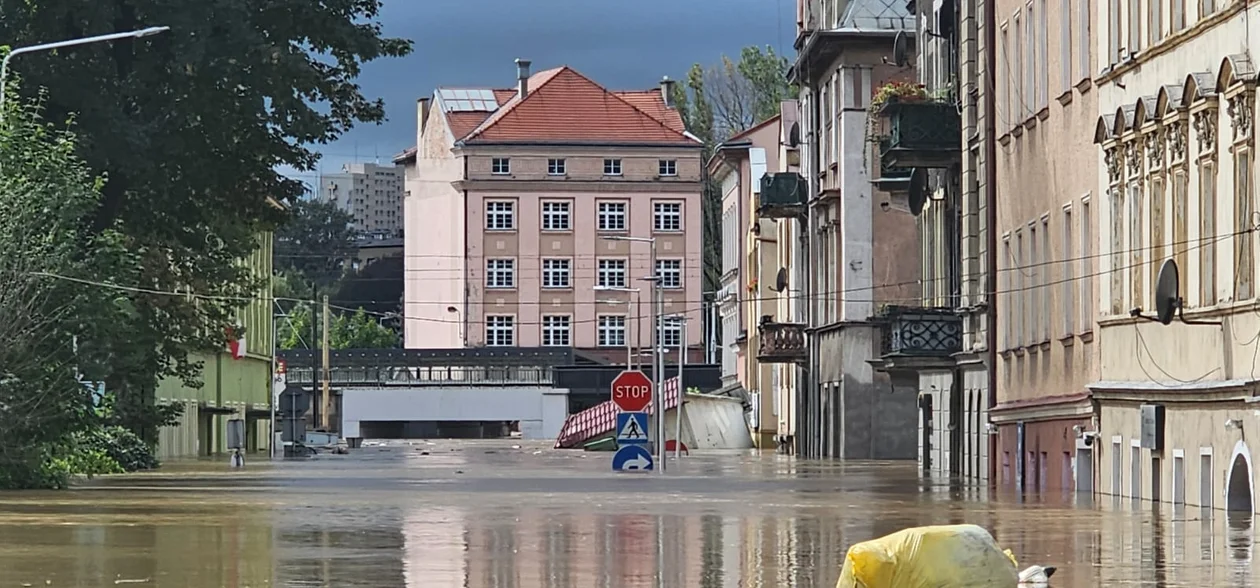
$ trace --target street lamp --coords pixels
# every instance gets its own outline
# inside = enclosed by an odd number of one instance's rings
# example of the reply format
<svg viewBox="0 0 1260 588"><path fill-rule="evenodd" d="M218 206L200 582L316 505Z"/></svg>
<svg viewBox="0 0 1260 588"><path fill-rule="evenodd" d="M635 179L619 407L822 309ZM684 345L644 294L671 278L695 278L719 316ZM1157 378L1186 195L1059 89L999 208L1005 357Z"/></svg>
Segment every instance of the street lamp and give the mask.
<svg viewBox="0 0 1260 588"><path fill-rule="evenodd" d="M660 282L656 275L656 239L649 237L639 237L615 235L606 235L602 238L609 241L622 241L648 243L650 247L650 254L649 265L653 276L642 279L653 282L650 301L652 308L652 323L654 327L652 342L654 352L653 357L653 368L656 394L658 398L654 400L656 408L657 438L659 443L657 453L660 462L658 466L661 473L665 473L666 467L664 444L665 438L664 427L665 421L663 405L659 397L663 384L664 373L663 368L663 357L660 351L659 339L661 327L660 318L663 314L663 298L658 291L660 287Z"/></svg>
<svg viewBox="0 0 1260 588"><path fill-rule="evenodd" d="M686 363L686 329L688 318L683 314L674 314L664 318L679 325L680 331L679 350L678 383L679 394L676 412L675 445L675 459L679 459L681 455L682 437L682 427L685 395L684 380L684 370Z"/></svg>
<svg viewBox="0 0 1260 588"><path fill-rule="evenodd" d="M641 348L643 341L641 330L642 322L641 289L637 288L616 287L608 286L595 286L594 290L597 292L614 292L633 293L635 296L635 308L633 314L629 308L629 300L623 302L627 305L627 316L634 316L635 329L636 331L634 343ZM631 359L632 351L629 334L627 331L625 338L627 347L627 369L632 369ZM596 302L611 304L621 304L623 301L615 300L604 300Z"/></svg>
<svg viewBox="0 0 1260 588"><path fill-rule="evenodd" d="M9 63L12 58L19 55L93 43L111 41L129 38L142 38L167 32L171 28L164 26L158 26L133 31L108 34L16 48L10 51L0 63L0 123L3 123L5 114L4 105L6 94L6 85Z"/></svg>
<svg viewBox="0 0 1260 588"><path fill-rule="evenodd" d="M467 347L467 340L465 331L463 318L458 308L454 306L448 306L446 310L449 313L457 315L458 330L457 331L463 347Z"/></svg>

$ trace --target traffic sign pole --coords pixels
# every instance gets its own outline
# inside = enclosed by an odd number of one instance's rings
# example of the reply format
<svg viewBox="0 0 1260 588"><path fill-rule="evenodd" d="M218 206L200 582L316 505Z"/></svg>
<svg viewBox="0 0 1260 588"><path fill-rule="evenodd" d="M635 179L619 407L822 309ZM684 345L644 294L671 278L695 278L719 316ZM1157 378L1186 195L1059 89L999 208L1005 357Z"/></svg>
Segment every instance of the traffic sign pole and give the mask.
<svg viewBox="0 0 1260 588"><path fill-rule="evenodd" d="M611 387L611 399L620 411L616 416L615 441L618 447L613 457L613 470L617 472L644 472L653 470L655 461L650 450L649 416L645 408L654 401L655 391L652 381L640 371L627 369L614 378Z"/></svg>

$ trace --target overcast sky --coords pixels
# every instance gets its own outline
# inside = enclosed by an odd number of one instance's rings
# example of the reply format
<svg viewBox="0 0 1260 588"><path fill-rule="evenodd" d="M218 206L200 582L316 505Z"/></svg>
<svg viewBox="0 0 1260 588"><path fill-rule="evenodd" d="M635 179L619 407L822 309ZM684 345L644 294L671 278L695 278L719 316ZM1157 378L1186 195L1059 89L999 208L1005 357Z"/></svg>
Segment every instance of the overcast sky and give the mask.
<svg viewBox="0 0 1260 588"><path fill-rule="evenodd" d="M361 125L324 150L319 171L335 174L345 162L379 160L387 164L393 154L414 144L416 98L429 95L435 86L457 85L511 87L515 84L515 57L532 60L534 71L567 64L612 89L652 88L664 74L679 80L693 62L713 63L723 54L734 56L746 45L769 45L790 55L794 35L795 0L385 0L382 18L385 34L414 40L414 52L407 58L376 61L367 65L359 81L365 95L385 99L388 120L382 125ZM314 184L315 174L289 174Z"/></svg>

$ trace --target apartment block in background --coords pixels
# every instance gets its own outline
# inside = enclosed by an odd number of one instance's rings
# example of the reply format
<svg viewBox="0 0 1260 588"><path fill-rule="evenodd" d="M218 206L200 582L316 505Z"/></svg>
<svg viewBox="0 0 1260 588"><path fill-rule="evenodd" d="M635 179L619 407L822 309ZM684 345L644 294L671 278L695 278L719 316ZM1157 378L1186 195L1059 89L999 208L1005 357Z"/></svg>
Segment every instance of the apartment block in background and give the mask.
<svg viewBox="0 0 1260 588"><path fill-rule="evenodd" d="M404 173L402 167L386 166L369 163L353 163L343 166L343 173L321 175L318 193L320 199L332 202L353 217L352 228L364 235L379 237L398 237L402 229L404 185Z"/></svg>
<svg viewBox="0 0 1260 588"><path fill-rule="evenodd" d="M774 316L776 281L779 273L776 222L756 216L757 201L761 194L763 177L778 170L781 135L781 116L777 115L729 139L720 145L708 164L710 177L722 187L722 282L717 298L722 331L721 365L724 387L748 398L752 410L748 412L755 445L759 448L776 448L778 414L772 374L776 366L760 364L755 353L747 353L760 347L761 337L756 328L763 316Z"/></svg>
<svg viewBox="0 0 1260 588"><path fill-rule="evenodd" d="M531 74L529 62L519 60L515 89L439 88L431 97L419 100L417 147L395 158L408 170L405 207L405 347L442 348L469 346L568 346L601 351L615 361L625 357L626 345L650 350L653 330L649 306L651 282L643 279L656 275L662 285L665 313L686 316L686 328L671 322L658 334L662 345L676 349L685 342L701 360L702 217L701 202L702 142L686 132L680 114L670 102L671 81L649 90L613 92L566 65ZM651 244L627 239L655 239L656 263L651 267Z"/></svg>

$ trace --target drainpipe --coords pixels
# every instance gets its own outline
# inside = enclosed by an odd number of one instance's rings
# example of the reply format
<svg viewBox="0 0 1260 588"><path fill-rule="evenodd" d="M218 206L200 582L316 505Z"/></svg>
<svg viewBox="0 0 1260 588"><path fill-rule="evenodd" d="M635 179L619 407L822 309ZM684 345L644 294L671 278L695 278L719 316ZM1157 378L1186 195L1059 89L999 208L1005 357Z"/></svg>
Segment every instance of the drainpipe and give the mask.
<svg viewBox="0 0 1260 588"><path fill-rule="evenodd" d="M802 283L805 324L808 333L814 326L814 304L812 298L815 294L811 277L814 273L809 270L812 259L812 237L814 230L811 208L818 189L818 171L822 165L818 131L820 114L817 86L806 63L805 78L811 90L811 98L809 112L810 130L807 144L811 146L810 155L813 164L809 170L809 191L802 224L803 232L801 236L803 278ZM820 413L821 396L813 394L818 367L817 338L813 332L807 335L808 360L802 370L802 376L798 393L804 401L797 404L798 423L796 444L798 448L804 443L804 457L811 458L820 457L822 443ZM800 427L804 423L809 423L805 428ZM819 401L815 406L814 399Z"/></svg>
<svg viewBox="0 0 1260 588"><path fill-rule="evenodd" d="M995 95L993 90L996 86L996 20L995 1L984 0L985 62L984 110L985 114L985 170L987 190L986 212L987 232L986 245L987 249L986 270L989 291L986 308L988 332L986 338L988 353L987 381L989 392L987 396L987 408L991 411L996 405L998 354L996 335L998 331L997 305L998 301L997 278L997 197ZM994 488L997 480L997 461L998 435L988 435L989 485Z"/></svg>

